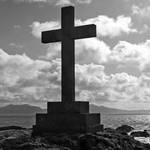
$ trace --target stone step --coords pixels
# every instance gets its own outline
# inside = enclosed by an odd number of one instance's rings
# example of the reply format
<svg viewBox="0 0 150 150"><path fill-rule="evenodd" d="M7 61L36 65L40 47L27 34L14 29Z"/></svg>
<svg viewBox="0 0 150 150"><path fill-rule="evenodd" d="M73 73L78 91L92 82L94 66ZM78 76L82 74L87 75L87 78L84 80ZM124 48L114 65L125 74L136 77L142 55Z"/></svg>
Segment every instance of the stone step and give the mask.
<svg viewBox="0 0 150 150"><path fill-rule="evenodd" d="M89 113L89 102L81 101L74 101L72 102L65 102L67 103L63 102L49 102L47 103L48 107L47 105L48 109L48 114L55 113L67 113L65 112L70 113Z"/></svg>
<svg viewBox="0 0 150 150"><path fill-rule="evenodd" d="M36 126L34 126L34 130L40 132L65 132L67 133L72 132L76 133L77 132L81 133L82 132L95 132L102 131L104 126L100 125L100 114L94 113L96 114L82 113L84 114L72 113L53 113L51 114L37 114L36 117Z"/></svg>

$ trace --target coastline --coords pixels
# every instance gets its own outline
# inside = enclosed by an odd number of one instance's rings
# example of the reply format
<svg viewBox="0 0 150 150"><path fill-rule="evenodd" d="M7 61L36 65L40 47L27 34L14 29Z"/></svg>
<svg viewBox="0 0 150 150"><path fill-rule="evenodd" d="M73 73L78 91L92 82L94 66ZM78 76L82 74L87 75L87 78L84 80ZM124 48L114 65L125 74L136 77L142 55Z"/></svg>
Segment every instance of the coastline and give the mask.
<svg viewBox="0 0 150 150"><path fill-rule="evenodd" d="M116 129L106 128L103 132L91 133L69 134L65 133L61 134L44 134L39 136L34 136L32 132L32 129L27 129L19 127L13 126L6 127L0 128L0 149L11 150L51 150L53 149L60 150L109 150L149 150L150 148L150 144L148 144L142 143L136 140L135 140L133 136L126 134L130 130L135 130L131 127L126 125L123 126Z"/></svg>

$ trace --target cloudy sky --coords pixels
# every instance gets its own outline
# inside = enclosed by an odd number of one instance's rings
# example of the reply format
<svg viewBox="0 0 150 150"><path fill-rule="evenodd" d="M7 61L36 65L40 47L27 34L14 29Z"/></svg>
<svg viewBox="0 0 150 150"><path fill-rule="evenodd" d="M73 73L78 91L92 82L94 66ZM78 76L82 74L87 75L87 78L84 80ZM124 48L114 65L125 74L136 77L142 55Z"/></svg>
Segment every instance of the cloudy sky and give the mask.
<svg viewBox="0 0 150 150"><path fill-rule="evenodd" d="M60 11L62 6L71 5L75 5L76 15L76 25L95 24L97 25L97 38L92 38L76 41L76 100L80 100L89 101L94 104L123 109L150 109L150 0L63 0L0 0L0 85L0 105L2 106L8 104L21 104L25 103L45 107L47 101L60 101L60 73L61 66L60 63L60 50L61 52L60 43L46 44L41 44L41 31L56 29L60 28Z"/></svg>

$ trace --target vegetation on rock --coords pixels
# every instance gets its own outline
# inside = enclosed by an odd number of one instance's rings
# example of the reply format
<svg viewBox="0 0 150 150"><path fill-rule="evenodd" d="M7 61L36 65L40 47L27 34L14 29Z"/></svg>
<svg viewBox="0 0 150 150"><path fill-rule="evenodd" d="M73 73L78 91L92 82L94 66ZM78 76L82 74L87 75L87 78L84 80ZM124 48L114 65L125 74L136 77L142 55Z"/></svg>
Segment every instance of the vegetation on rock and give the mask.
<svg viewBox="0 0 150 150"><path fill-rule="evenodd" d="M134 138L122 132L116 131L118 130L108 128L103 131L105 132L99 132L94 134L90 133L84 134L71 134L73 135L65 134L47 134L40 136L32 136L32 129L23 129L19 128L17 129L12 129L8 130L0 131L0 149L5 150L150 150L150 145L148 144L141 143L138 141L134 140Z"/></svg>

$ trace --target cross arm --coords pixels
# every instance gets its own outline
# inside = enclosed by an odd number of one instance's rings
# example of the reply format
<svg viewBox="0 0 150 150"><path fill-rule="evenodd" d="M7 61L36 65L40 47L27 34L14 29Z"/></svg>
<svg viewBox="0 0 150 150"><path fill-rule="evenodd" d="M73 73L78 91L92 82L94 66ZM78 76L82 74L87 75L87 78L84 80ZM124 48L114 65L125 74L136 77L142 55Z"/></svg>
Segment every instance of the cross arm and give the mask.
<svg viewBox="0 0 150 150"><path fill-rule="evenodd" d="M92 24L91 25L79 26L75 27L72 32L71 35L72 33L72 38L75 39L88 38L92 37L96 37L96 25Z"/></svg>
<svg viewBox="0 0 150 150"><path fill-rule="evenodd" d="M61 29L57 30L45 31L42 32L42 43L46 43L57 42L61 41L62 37L62 33Z"/></svg>

